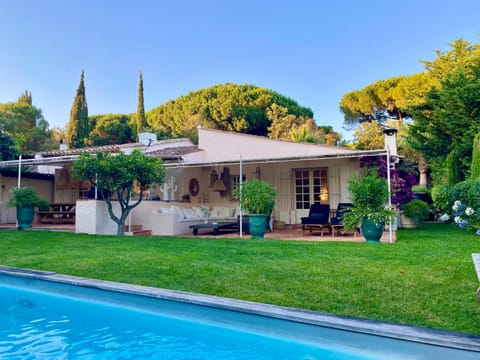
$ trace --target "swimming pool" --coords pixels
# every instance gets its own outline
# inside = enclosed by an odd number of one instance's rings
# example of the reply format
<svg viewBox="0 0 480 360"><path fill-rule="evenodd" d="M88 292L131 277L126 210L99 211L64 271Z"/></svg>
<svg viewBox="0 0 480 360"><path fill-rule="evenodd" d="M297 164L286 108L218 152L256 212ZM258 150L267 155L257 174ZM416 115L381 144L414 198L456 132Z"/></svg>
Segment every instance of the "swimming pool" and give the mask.
<svg viewBox="0 0 480 360"><path fill-rule="evenodd" d="M141 358L164 359L429 359L480 359L480 337L328 315L307 311L209 296L72 277L52 273L0 267L0 358L25 359L137 359Z"/></svg>

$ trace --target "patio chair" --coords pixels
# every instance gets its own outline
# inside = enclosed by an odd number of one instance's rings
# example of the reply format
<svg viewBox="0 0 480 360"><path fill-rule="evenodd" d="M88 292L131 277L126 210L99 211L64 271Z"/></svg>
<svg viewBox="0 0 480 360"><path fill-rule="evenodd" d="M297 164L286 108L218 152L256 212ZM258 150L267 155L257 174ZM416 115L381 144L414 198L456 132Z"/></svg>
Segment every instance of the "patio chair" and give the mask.
<svg viewBox="0 0 480 360"><path fill-rule="evenodd" d="M326 204L312 204L310 208L308 217L302 217L301 220L302 229L303 233L308 228L311 234L312 230L318 228L321 232L322 237L323 235L323 229L326 228L330 229L330 225L329 221L330 215L330 205Z"/></svg>
<svg viewBox="0 0 480 360"><path fill-rule="evenodd" d="M341 232L343 235L343 215L344 213L349 211L353 208L353 204L351 203L339 203L336 210L334 211L334 215L332 216L330 220L331 228L331 232L333 236L335 236L335 232Z"/></svg>

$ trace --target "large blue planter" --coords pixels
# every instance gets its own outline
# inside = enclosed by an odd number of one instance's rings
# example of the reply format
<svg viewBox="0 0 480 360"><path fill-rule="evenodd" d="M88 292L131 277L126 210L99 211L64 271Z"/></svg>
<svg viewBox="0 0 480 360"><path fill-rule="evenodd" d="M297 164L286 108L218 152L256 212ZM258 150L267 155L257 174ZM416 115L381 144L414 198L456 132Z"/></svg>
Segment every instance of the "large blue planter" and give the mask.
<svg viewBox="0 0 480 360"><path fill-rule="evenodd" d="M248 214L249 220L249 228L252 239L263 239L265 233L267 229L267 221L268 217L265 215L254 215Z"/></svg>
<svg viewBox="0 0 480 360"><path fill-rule="evenodd" d="M34 216L34 207L17 207L17 211L16 215L18 224L17 227L19 230L31 228Z"/></svg>
<svg viewBox="0 0 480 360"><path fill-rule="evenodd" d="M367 218L364 218L361 225L361 231L367 243L379 243L383 233L384 223L377 224L371 221Z"/></svg>

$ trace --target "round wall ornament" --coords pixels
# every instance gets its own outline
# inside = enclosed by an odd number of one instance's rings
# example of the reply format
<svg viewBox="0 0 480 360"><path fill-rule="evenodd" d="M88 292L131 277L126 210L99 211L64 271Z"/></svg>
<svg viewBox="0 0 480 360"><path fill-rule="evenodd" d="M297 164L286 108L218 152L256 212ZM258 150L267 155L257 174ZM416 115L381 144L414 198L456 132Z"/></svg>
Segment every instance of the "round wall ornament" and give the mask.
<svg viewBox="0 0 480 360"><path fill-rule="evenodd" d="M192 178L189 182L189 192L191 196L197 196L199 192L199 183L197 179L196 178Z"/></svg>

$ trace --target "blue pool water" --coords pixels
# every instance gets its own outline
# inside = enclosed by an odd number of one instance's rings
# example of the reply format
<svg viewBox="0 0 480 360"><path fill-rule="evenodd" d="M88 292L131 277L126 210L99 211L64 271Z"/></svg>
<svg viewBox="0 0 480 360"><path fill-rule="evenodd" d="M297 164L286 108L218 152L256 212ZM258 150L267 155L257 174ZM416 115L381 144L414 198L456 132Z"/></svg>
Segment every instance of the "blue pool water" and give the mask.
<svg viewBox="0 0 480 360"><path fill-rule="evenodd" d="M29 279L13 279L0 275L0 359L234 359L306 359L418 359L423 358L418 344L332 329L319 329L315 326L216 309L189 304L179 304L173 301L138 297L127 294L117 294L102 290L75 287ZM451 349L444 348L438 349L434 348L431 353L437 359L445 358L452 359ZM466 355L479 355L467 350Z"/></svg>

